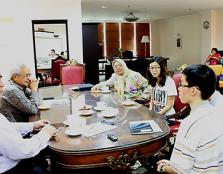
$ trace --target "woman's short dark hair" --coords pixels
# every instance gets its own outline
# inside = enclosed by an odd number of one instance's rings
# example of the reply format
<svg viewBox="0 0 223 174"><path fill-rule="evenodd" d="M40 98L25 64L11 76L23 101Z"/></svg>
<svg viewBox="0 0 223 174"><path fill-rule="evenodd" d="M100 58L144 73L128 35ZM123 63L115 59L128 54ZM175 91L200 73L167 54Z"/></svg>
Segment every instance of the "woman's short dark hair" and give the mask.
<svg viewBox="0 0 223 174"><path fill-rule="evenodd" d="M198 87L201 92L201 97L203 100L207 100L214 92L216 87L216 77L214 72L212 69L205 65L191 65L183 70L182 72L186 77L186 81L188 82L188 86L191 87L195 86Z"/></svg>
<svg viewBox="0 0 223 174"><path fill-rule="evenodd" d="M156 84L157 80L157 78L154 78L151 73L149 69L151 63L156 62L159 64L160 68L160 73L159 77L161 77L161 79L159 83L160 86L164 86L166 81L166 77L168 74L167 68L164 60L163 57L157 56L158 57L154 57L149 61L148 65L147 74L147 78L149 82L149 83L153 88Z"/></svg>
<svg viewBox="0 0 223 174"><path fill-rule="evenodd" d="M212 51L216 51L214 52L218 53L218 49L216 48L212 48L211 52Z"/></svg>

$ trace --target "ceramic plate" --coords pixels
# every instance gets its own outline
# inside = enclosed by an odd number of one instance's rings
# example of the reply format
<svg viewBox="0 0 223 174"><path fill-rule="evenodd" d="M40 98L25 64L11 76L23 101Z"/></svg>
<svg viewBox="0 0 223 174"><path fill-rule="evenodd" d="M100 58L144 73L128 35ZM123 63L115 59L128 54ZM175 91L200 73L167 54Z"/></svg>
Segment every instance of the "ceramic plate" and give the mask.
<svg viewBox="0 0 223 174"><path fill-rule="evenodd" d="M95 112L94 111L90 109L91 110L83 110L79 111L79 114L85 116L91 115Z"/></svg>
<svg viewBox="0 0 223 174"><path fill-rule="evenodd" d="M116 116L118 114L118 110L116 109L112 110L111 112L111 110L107 111L103 111L102 116L103 114L103 117L107 118L111 118Z"/></svg>
<svg viewBox="0 0 223 174"><path fill-rule="evenodd" d="M123 101L122 104L126 106L131 106L135 104L135 102L131 100L125 100L127 101Z"/></svg>
<svg viewBox="0 0 223 174"><path fill-rule="evenodd" d="M104 107L99 107L97 106L93 108L97 111L102 111L106 108Z"/></svg>
<svg viewBox="0 0 223 174"><path fill-rule="evenodd" d="M81 135L81 130L77 130L71 129L67 128L69 129L66 129L65 134L69 136L76 136Z"/></svg>
<svg viewBox="0 0 223 174"><path fill-rule="evenodd" d="M105 93L110 93L112 91L108 90L101 90L100 93L107 94Z"/></svg>
<svg viewBox="0 0 223 174"><path fill-rule="evenodd" d="M92 108L92 106L90 105L84 105L80 107L79 110L88 110Z"/></svg>
<svg viewBox="0 0 223 174"><path fill-rule="evenodd" d="M51 108L51 106L47 105L41 105L37 107L41 110L46 110Z"/></svg>

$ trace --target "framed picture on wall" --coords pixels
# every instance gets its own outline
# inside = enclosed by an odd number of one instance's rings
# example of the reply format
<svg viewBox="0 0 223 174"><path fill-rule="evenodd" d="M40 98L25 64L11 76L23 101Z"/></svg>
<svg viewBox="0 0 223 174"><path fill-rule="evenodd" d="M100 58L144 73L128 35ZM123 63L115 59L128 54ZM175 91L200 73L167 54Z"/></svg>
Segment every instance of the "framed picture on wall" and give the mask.
<svg viewBox="0 0 223 174"><path fill-rule="evenodd" d="M182 39L181 38L177 38L176 42L176 46L177 48L181 48L182 46Z"/></svg>

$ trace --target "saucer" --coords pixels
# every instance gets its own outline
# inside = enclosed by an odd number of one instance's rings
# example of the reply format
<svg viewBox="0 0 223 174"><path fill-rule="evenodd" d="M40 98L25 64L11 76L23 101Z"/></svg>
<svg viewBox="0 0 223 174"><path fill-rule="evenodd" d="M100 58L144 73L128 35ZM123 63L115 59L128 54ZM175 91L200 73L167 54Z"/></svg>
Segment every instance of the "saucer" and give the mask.
<svg viewBox="0 0 223 174"><path fill-rule="evenodd" d="M131 106L137 103L133 102L135 101L129 100L125 100L127 101L123 101L122 104L126 106Z"/></svg>
<svg viewBox="0 0 223 174"><path fill-rule="evenodd" d="M101 111L105 110L105 107L99 107L97 106L93 108L97 111Z"/></svg>
<svg viewBox="0 0 223 174"><path fill-rule="evenodd" d="M119 112L118 109L114 109L114 108L111 110L112 109L108 110L104 110L102 113L103 117L107 118L111 118L116 116Z"/></svg>
<svg viewBox="0 0 223 174"><path fill-rule="evenodd" d="M95 112L94 111L90 109L88 110L83 110L79 111L79 114L85 116L91 115Z"/></svg>
<svg viewBox="0 0 223 174"><path fill-rule="evenodd" d="M79 110L88 110L92 108L92 105L84 105L80 107Z"/></svg>
<svg viewBox="0 0 223 174"><path fill-rule="evenodd" d="M69 136L76 136L81 135L81 130L76 130L68 128L67 130L66 128L65 134Z"/></svg>
<svg viewBox="0 0 223 174"><path fill-rule="evenodd" d="M104 94L111 93L111 90L101 90L100 93Z"/></svg>
<svg viewBox="0 0 223 174"><path fill-rule="evenodd" d="M51 106L49 105L42 105L38 106L38 109L42 110L46 110L51 108Z"/></svg>

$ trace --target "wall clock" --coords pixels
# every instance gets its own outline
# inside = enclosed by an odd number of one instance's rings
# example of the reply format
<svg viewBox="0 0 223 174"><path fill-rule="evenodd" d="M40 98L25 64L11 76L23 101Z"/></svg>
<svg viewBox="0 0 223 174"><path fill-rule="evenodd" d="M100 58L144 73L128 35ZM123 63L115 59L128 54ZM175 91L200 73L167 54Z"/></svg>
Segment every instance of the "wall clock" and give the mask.
<svg viewBox="0 0 223 174"><path fill-rule="evenodd" d="M208 22L207 20L203 22L203 27L204 29L208 29L210 25L209 20Z"/></svg>

